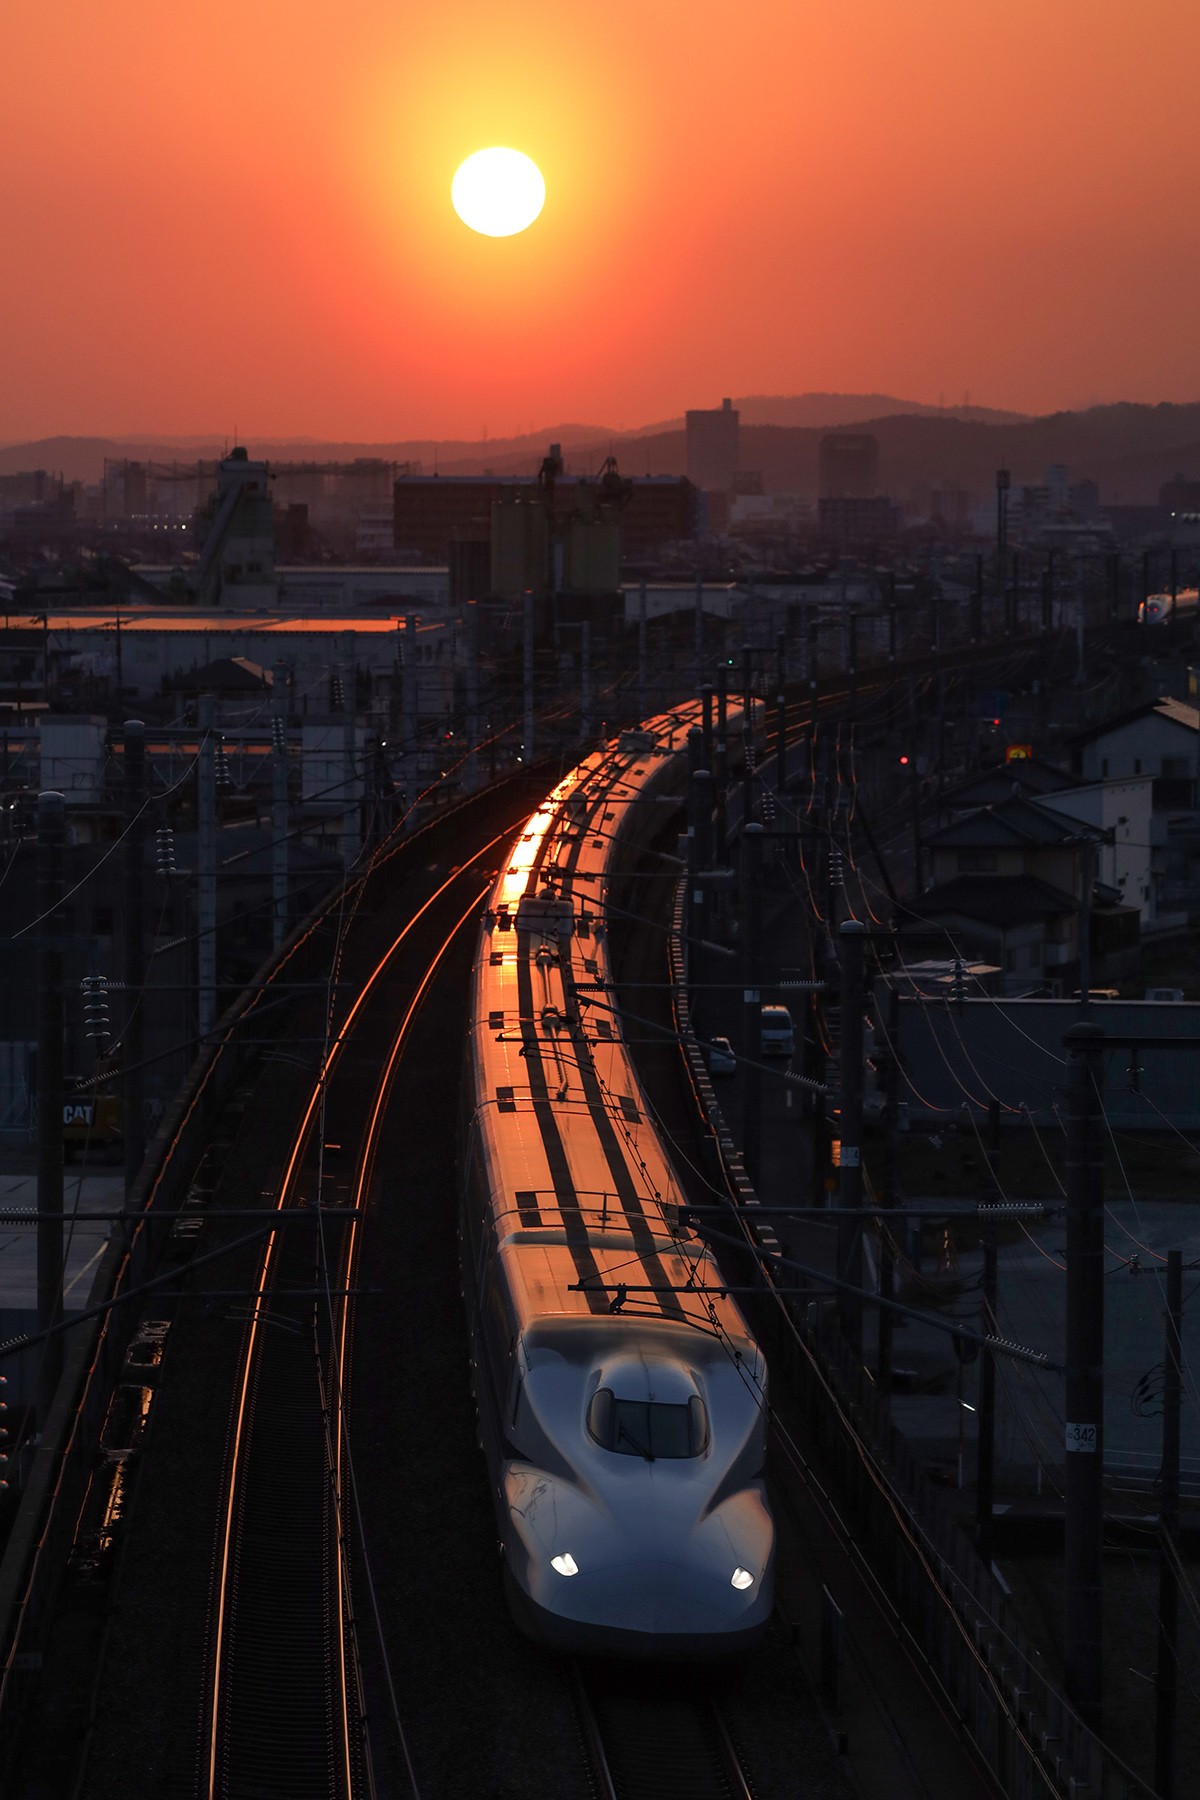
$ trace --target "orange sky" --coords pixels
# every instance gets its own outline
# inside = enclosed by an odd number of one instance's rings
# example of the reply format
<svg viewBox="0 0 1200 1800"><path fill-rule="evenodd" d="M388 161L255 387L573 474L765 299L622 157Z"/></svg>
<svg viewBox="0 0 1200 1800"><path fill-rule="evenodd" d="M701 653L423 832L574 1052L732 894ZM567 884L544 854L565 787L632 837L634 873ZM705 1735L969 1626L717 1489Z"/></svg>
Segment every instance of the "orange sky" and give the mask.
<svg viewBox="0 0 1200 1800"><path fill-rule="evenodd" d="M0 175L0 441L59 432L293 435L369 440L506 433L569 420L633 426L737 394L841 389L1044 410L1102 399L1200 399L1200 225L1195 190L1200 11L1190 0L754 0L614 0L579 8L516 0L256 0L29 0L5 13ZM470 234L450 210L450 178L463 156L490 142L512 143L538 160L549 188L544 215L526 235L499 241Z"/></svg>

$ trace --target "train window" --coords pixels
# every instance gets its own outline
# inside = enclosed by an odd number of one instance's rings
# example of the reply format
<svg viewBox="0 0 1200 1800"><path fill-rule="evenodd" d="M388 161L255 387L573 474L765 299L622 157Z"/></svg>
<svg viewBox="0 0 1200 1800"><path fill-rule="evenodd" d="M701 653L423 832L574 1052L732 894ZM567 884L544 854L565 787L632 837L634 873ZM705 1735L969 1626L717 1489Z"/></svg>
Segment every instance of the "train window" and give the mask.
<svg viewBox="0 0 1200 1800"><path fill-rule="evenodd" d="M611 1448L613 1408L613 1394L611 1389L601 1387L595 1394L589 1406L587 1422L590 1434L603 1448Z"/></svg>
<svg viewBox="0 0 1200 1800"><path fill-rule="evenodd" d="M641 1456L647 1460L688 1458L702 1454L708 1444L708 1421L703 1401L694 1394L685 1405L619 1399L607 1388L600 1388L594 1395L589 1407L587 1420L589 1433L605 1449L617 1454Z"/></svg>

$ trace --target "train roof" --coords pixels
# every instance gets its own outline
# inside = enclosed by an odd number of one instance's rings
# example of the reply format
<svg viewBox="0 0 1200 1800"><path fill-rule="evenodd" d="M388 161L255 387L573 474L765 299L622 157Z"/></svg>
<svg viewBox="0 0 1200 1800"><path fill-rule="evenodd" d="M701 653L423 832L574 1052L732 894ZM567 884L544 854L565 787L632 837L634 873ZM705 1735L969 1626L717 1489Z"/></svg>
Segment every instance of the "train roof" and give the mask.
<svg viewBox="0 0 1200 1800"><path fill-rule="evenodd" d="M698 714L692 708L613 742L574 769L528 820L492 890L475 969L472 1022L476 1120L491 1200L491 1217L519 1330L547 1321L632 1319L709 1332L752 1348L750 1335L705 1246L676 1224L682 1193L630 1058L610 983L606 910L616 839L662 795L675 803L685 772L679 753Z"/></svg>

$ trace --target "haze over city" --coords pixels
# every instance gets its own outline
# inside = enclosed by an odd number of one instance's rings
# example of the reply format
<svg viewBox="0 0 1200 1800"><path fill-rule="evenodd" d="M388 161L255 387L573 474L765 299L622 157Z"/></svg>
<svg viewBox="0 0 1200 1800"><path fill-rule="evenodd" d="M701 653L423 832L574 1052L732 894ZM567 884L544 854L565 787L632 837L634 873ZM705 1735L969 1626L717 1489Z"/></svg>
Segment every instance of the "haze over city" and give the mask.
<svg viewBox="0 0 1200 1800"><path fill-rule="evenodd" d="M1192 183L1194 119L1173 84L1200 52L1200 13L1184 0L1155 0L1135 10L1114 0L1016 0L1001 12L948 0L871 0L836 8L765 3L737 28L716 0L681 9L616 0L601 13L547 15L532 4L391 7L367 0L347 11L268 0L252 11L220 0L200 13L130 1L56 0L7 21L1 440L106 432L364 440L502 436L570 419L630 429L727 393L876 392L1041 413L1106 400L1189 400L1200 394L1200 353L1192 321L1200 258ZM467 154L494 142L527 151L545 175L546 206L529 230L501 239L467 230L450 206L450 177Z"/></svg>

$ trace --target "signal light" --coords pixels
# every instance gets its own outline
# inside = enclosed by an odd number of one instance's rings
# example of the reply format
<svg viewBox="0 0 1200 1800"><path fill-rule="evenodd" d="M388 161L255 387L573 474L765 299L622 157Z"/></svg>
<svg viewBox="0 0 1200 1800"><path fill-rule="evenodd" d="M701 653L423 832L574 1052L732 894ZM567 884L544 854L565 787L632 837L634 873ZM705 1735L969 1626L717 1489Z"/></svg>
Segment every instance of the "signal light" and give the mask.
<svg viewBox="0 0 1200 1800"><path fill-rule="evenodd" d="M901 766L908 766L909 762L909 758L907 754L901 754L899 758L899 762Z"/></svg>

